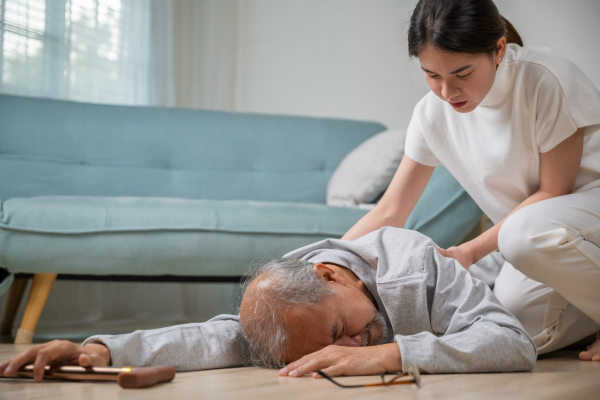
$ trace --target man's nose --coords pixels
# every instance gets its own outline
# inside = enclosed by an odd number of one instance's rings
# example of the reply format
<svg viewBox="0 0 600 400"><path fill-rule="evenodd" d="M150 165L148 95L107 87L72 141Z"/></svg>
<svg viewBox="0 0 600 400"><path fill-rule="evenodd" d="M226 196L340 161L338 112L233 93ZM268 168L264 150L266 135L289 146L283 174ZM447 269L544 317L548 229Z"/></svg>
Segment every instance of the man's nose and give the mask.
<svg viewBox="0 0 600 400"><path fill-rule="evenodd" d="M349 336L345 335L340 338L338 343L340 346L355 347L360 347L362 342L362 338L360 334L355 334L357 335Z"/></svg>

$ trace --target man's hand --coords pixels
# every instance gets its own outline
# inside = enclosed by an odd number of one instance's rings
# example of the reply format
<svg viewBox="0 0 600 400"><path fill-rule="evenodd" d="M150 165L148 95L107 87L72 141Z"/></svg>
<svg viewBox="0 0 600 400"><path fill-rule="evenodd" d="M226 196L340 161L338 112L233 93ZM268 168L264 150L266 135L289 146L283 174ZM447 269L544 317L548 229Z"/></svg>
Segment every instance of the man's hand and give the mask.
<svg viewBox="0 0 600 400"><path fill-rule="evenodd" d="M58 365L75 365L95 367L110 365L110 353L107 347L101 344L89 344L81 346L68 341L55 340L50 342L32 347L13 358L0 364L0 374L8 377L16 375L16 371L25 365L33 362L34 366L34 378L36 382L40 382L43 378L45 366L49 364Z"/></svg>
<svg viewBox="0 0 600 400"><path fill-rule="evenodd" d="M326 347L316 352L309 354L294 362L279 371L280 376L299 377L309 373L313 372L313 377L318 378L322 377L314 371L321 370L331 376L350 375L371 375L399 371L402 369L402 363L400 349L397 343L390 343L388 344L365 347L352 347L332 345Z"/></svg>
<svg viewBox="0 0 600 400"><path fill-rule="evenodd" d="M463 245L456 247L451 247L447 249L440 249L442 248L437 249L440 254L445 257L453 258L459 262L464 268L468 270L471 265L475 263L473 253L469 250Z"/></svg>

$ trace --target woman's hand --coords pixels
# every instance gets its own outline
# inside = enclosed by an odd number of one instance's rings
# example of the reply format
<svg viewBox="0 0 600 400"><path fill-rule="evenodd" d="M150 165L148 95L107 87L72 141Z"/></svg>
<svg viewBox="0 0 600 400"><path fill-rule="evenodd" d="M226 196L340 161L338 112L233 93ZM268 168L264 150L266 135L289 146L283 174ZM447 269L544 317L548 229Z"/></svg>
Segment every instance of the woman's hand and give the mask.
<svg viewBox="0 0 600 400"><path fill-rule="evenodd" d="M289 364L278 372L281 376L300 377L308 373L313 372L313 377L318 378L322 377L314 371L321 370L331 376L350 375L370 375L401 371L402 365L400 349L397 343L390 343L388 344L365 347L352 347L332 345L326 347L316 352L307 355L294 362Z"/></svg>
<svg viewBox="0 0 600 400"><path fill-rule="evenodd" d="M445 250L440 248L436 250L443 256L453 258L459 262L464 268L468 270L470 266L476 262L475 258L472 252L464 244L457 247L451 247Z"/></svg>
<svg viewBox="0 0 600 400"><path fill-rule="evenodd" d="M39 382L43 379L45 366L50 364L57 365L75 365L95 367L110 365L110 353L107 347L101 344L89 344L82 346L76 344L68 341L55 340L50 342L32 347L13 358L0 364L0 374L8 377L15 376L18 369L27 364L34 363L34 370L33 368L35 382Z"/></svg>

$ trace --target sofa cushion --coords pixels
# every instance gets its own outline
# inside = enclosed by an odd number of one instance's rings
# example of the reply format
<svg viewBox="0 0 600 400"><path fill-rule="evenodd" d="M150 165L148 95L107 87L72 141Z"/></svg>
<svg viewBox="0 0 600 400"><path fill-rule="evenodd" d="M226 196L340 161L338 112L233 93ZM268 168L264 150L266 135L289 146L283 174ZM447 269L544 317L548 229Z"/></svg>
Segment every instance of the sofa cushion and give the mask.
<svg viewBox="0 0 600 400"><path fill-rule="evenodd" d="M4 203L0 227L0 265L12 272L55 272L67 274L126 275L179 275L234 276L242 275L253 260L260 257L276 257L294 249L330 237L340 237L367 211L334 207L318 204L274 202L196 200L168 198L49 196L26 198L12 198Z"/></svg>
<svg viewBox="0 0 600 400"><path fill-rule="evenodd" d="M364 204L372 204L380 197L390 184L403 157L406 132L404 129L395 129L382 132L368 139L347 155L336 169L327 186L327 204L332 206L355 207Z"/></svg>
<svg viewBox="0 0 600 400"><path fill-rule="evenodd" d="M12 198L3 203L0 219L0 266L10 272L115 275L158 275L241 276L253 261L260 258L277 257L297 248L330 237L339 238L368 211L355 208L332 207L321 204L230 200L225 201L146 197L39 196L27 198ZM481 217L481 211L465 191L444 167L437 167L420 199L405 224L405 228L416 230L430 237L441 247L456 245L466 236Z"/></svg>

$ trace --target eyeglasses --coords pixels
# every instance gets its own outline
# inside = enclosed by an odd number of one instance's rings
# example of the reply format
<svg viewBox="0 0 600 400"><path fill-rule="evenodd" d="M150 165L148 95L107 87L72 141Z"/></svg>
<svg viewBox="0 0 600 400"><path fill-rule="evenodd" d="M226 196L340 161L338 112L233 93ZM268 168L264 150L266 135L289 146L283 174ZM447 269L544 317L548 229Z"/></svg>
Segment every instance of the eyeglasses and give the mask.
<svg viewBox="0 0 600 400"><path fill-rule="evenodd" d="M381 374L381 378L382 382L378 383L358 385L345 385L338 382L321 370L315 371L324 378L330 381L336 385L343 388L357 388L364 387L385 386L406 384L410 384L415 383L420 389L421 383L419 370L417 366L413 364L409 364L407 372L403 372L399 373L389 380L385 382L385 374ZM410 376L412 378L409 380L398 380L406 376Z"/></svg>

